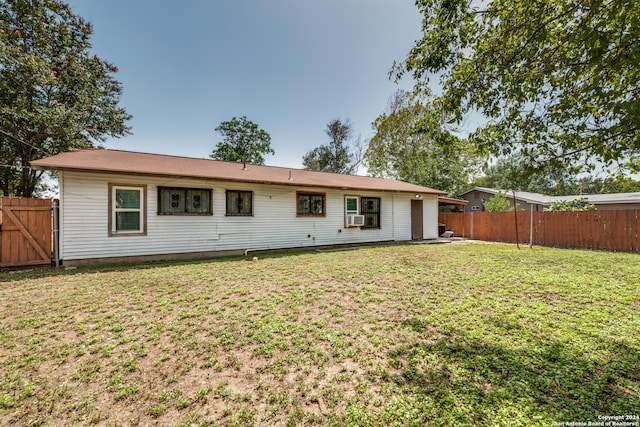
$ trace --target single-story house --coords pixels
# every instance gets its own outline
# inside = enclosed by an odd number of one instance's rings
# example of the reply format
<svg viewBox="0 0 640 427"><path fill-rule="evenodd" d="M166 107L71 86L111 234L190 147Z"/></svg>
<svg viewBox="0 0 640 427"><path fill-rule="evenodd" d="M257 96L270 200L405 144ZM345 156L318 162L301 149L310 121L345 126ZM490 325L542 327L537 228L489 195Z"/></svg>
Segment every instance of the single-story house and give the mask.
<svg viewBox="0 0 640 427"><path fill-rule="evenodd" d="M515 197L518 210L525 210L542 211L556 201L568 201L581 198L585 198L599 210L628 209L640 209L640 192L626 193L600 194L592 194L561 196L550 196L538 193L534 193L522 191L516 191ZM461 194L461 197L469 202L465 208L465 212L478 211L484 210L483 203L500 192L505 194L510 203L510 207L513 208L513 193L509 191L483 187L475 187Z"/></svg>
<svg viewBox="0 0 640 427"><path fill-rule="evenodd" d="M60 212L60 257L66 265L73 264L201 257L259 250L438 238L438 197L446 192L395 180L192 158L114 150L89 149L65 153L30 162L36 170L59 170Z"/></svg>

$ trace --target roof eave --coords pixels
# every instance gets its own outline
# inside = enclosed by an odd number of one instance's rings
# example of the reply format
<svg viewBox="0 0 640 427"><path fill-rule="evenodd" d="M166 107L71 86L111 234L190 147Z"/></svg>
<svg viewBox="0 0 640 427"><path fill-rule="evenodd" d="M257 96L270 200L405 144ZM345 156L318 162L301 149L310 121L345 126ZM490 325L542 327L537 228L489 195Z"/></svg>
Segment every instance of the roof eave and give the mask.
<svg viewBox="0 0 640 427"><path fill-rule="evenodd" d="M287 182L279 181L259 180L246 178L242 179L227 178L211 176L176 174L165 174L157 172L137 172L129 170L110 169L65 167L58 166L51 164L41 163L39 164L32 164L32 168L36 170L57 170L63 172L79 172L100 173L116 175L120 174L132 176L165 177L227 182L242 183L248 183L262 185L274 185L338 189L348 191L375 191L389 193L416 194L447 195L447 192L437 190L425 191L422 188L401 190L397 189L391 189L373 188L358 186L317 184L297 182L295 179Z"/></svg>

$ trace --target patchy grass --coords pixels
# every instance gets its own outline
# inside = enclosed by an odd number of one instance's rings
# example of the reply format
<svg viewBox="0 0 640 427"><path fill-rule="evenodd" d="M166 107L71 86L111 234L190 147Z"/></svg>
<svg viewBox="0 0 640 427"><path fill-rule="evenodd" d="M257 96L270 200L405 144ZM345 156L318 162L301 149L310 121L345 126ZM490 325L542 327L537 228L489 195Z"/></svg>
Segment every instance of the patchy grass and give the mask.
<svg viewBox="0 0 640 427"><path fill-rule="evenodd" d="M519 250L507 245L410 245L345 251L261 256L257 262L236 258L205 261L79 269L65 272L46 270L0 276L0 425L118 425L151 424L178 426L326 425L341 426L408 425L550 425L554 423L599 421L598 416L640 416L640 259L638 255L540 248Z"/></svg>

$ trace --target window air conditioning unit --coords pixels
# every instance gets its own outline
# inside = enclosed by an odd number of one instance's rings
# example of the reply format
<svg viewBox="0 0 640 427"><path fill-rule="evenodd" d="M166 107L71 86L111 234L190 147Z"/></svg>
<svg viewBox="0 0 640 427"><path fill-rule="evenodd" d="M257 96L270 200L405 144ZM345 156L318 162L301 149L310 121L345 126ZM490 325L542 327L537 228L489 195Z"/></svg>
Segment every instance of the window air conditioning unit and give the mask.
<svg viewBox="0 0 640 427"><path fill-rule="evenodd" d="M355 227L364 226L364 215L347 215L347 227Z"/></svg>

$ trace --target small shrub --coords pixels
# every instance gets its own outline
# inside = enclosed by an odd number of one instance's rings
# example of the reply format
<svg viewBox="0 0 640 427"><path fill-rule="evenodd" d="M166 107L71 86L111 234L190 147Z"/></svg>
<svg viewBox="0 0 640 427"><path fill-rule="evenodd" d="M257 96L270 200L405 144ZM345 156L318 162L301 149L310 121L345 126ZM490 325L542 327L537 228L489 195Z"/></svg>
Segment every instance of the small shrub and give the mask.
<svg viewBox="0 0 640 427"><path fill-rule="evenodd" d="M553 203L545 210L549 211L583 211L596 210L596 206L589 203L587 197L575 199L573 200L560 200Z"/></svg>
<svg viewBox="0 0 640 427"><path fill-rule="evenodd" d="M483 204L486 212L500 212L508 210L510 204L507 198L506 194L502 193L503 192L499 192L496 194L487 201L483 201Z"/></svg>

